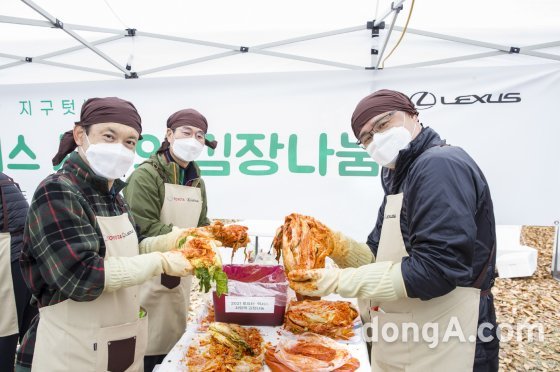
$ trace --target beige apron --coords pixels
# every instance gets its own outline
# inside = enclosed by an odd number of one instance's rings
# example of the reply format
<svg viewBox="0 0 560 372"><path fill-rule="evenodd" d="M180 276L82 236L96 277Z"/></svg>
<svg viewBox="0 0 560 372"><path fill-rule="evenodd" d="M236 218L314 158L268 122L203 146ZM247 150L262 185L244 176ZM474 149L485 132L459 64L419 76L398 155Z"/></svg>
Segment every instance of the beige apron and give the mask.
<svg viewBox="0 0 560 372"><path fill-rule="evenodd" d="M69 299L57 304L40 308L40 317L31 371L143 371L143 361L147 340L147 316L139 319L138 285L107 293L103 292L101 296L90 302L77 302ZM128 257L138 255L138 242L136 233L126 213L119 216L109 217L96 216L104 239L106 247L106 257L115 256Z"/></svg>
<svg viewBox="0 0 560 372"><path fill-rule="evenodd" d="M372 352L372 371L472 371L476 344L480 294L480 290L475 288L459 287L443 296L426 301L407 298L381 304L370 301L368 308L373 325L377 320L378 334L378 341L373 343ZM376 262L388 261L401 262L402 257L408 256L400 227L400 216L403 199L403 193L393 195L388 195ZM399 336L395 342L383 341L381 329L387 323L394 323L399 331ZM403 323L414 323L418 325L418 342L411 341L414 335L412 330L406 331L409 341L402 342ZM454 332L460 329L466 342L461 342ZM436 323L439 334L437 344L433 341ZM427 337L423 339L422 330L427 323L426 330ZM442 340L447 330L449 338L446 343ZM379 311L375 311L375 306L379 304ZM361 306L365 305L362 299ZM391 330L387 334L392 335Z"/></svg>
<svg viewBox="0 0 560 372"><path fill-rule="evenodd" d="M182 278L164 274L153 278L142 285L140 291L140 302L150 315L148 338L148 346L146 355L162 355L167 354L181 337L186 329L186 322L190 300L191 284L192 280L190 276ZM165 197L160 216L160 222L182 228L197 227L202 208L202 197L200 188L165 183Z"/></svg>
<svg viewBox="0 0 560 372"><path fill-rule="evenodd" d="M13 281L11 273L11 236L9 232L2 232L0 235L0 299L2 299L0 302L0 337L10 336L19 333L15 296L13 288ZM6 204L4 204L4 213L6 208Z"/></svg>

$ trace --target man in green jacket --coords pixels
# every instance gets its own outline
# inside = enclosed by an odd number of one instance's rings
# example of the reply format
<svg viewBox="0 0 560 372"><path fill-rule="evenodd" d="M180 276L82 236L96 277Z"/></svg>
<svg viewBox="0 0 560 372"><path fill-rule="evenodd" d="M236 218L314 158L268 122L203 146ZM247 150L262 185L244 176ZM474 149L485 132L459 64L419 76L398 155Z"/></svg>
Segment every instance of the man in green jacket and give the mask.
<svg viewBox="0 0 560 372"><path fill-rule="evenodd" d="M207 214L207 201L205 185L200 175L200 170L194 161L199 156L206 145L214 149L217 143L206 139L208 125L204 116L192 109L185 109L172 114L168 119L166 136L159 150L133 172L124 191L124 195L130 207L135 220L145 236L157 236L165 234L178 238L182 228L205 226L210 224ZM189 305L191 278L180 278L163 274L142 285L140 292L140 302L150 315L149 324L148 346L144 363L144 371L151 371L155 365L160 363L182 335L186 327L186 318ZM169 245L153 245L152 250L168 249Z"/></svg>

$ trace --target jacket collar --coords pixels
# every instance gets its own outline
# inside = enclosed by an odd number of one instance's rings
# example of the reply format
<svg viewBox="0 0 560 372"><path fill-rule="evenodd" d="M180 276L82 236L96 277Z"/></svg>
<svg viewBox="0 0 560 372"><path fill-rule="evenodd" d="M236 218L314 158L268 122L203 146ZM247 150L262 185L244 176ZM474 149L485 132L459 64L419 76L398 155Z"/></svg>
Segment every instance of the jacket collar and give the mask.
<svg viewBox="0 0 560 372"><path fill-rule="evenodd" d="M174 174L178 174L181 169L185 170L186 177L188 181L195 180L200 178L200 169L194 160L190 162L186 168L181 168L176 162L168 160L165 153L155 153L145 162L153 165L160 173L165 179L170 181L174 179Z"/></svg>
<svg viewBox="0 0 560 372"><path fill-rule="evenodd" d="M408 147L400 151L394 169L383 168L382 175L384 184L391 193L398 193L402 183L407 174L409 169L416 159L423 153L430 148L436 146L442 146L446 144L446 141L441 139L438 133L429 127L422 127L422 130L414 140L410 143Z"/></svg>

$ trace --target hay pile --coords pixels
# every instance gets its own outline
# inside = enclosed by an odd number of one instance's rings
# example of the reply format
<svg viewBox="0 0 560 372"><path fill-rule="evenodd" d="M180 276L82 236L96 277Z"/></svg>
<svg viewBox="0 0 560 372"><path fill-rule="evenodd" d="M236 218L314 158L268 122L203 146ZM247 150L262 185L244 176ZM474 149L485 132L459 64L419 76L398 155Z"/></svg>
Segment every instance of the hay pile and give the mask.
<svg viewBox="0 0 560 372"><path fill-rule="evenodd" d="M497 278L493 292L495 296L495 301L498 323L508 323L513 325L521 323L542 324L544 331L544 341L534 339L531 343L528 339L528 333L526 329L521 334L521 343L517 339L518 333L514 330L511 341L501 343L500 360L500 371L560 371L560 283L552 278L551 271L552 252L554 240L554 227L544 227L524 226L522 230L521 239L522 244L536 248L538 252L538 266L537 271L532 277L526 278L505 279Z"/></svg>

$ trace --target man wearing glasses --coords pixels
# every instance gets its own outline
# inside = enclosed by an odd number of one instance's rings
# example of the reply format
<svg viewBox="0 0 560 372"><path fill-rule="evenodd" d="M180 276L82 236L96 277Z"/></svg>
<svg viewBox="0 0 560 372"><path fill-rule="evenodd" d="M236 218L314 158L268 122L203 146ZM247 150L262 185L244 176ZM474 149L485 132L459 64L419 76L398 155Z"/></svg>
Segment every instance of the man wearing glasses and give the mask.
<svg viewBox="0 0 560 372"><path fill-rule="evenodd" d="M216 141L208 141L205 137L208 127L206 118L194 109L185 109L172 114L168 119L165 139L158 151L136 169L129 178L124 194L142 234L148 237L169 234L171 240L178 238L181 229L209 225L210 221L207 217L207 200L204 182L200 176L200 169L194 161L202 152L205 145L215 149L217 145ZM160 363L182 335L186 327L187 310L189 306L191 277L182 278L162 274L145 283L140 290L140 303L148 311L149 317L148 347L144 361L144 370L151 372L156 364ZM159 243L145 247L146 253L153 251L167 250L172 244Z"/></svg>
<svg viewBox="0 0 560 372"><path fill-rule="evenodd" d="M418 120L418 113L408 96L396 91L380 90L364 98L357 106L352 117L352 129L359 143L377 163L383 166L381 178L385 196L378 213L377 223L367 240L367 244L360 244L338 232L333 234L334 248L331 257L341 268L292 271L289 275L293 289L299 293L311 296L324 296L334 292L344 297L358 298L363 319L373 325L372 371L432 370L437 371L498 371L499 341L496 336L496 318L491 290L494 280L495 254L495 223L489 187L483 174L473 159L460 147L448 145L433 129L423 126ZM436 343L425 338L425 331L434 333L437 337ZM420 331L420 337L414 337L414 328ZM397 339L391 332L397 331Z"/></svg>

